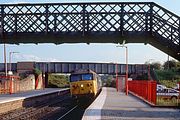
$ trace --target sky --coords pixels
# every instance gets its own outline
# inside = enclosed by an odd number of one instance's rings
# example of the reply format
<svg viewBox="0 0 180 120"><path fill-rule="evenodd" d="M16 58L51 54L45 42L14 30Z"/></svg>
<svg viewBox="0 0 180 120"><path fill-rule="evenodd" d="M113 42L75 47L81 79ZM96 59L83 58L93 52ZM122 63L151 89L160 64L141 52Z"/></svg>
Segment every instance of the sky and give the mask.
<svg viewBox="0 0 180 120"><path fill-rule="evenodd" d="M14 45L6 44L7 60L8 62L9 60L9 53L12 52L18 52L20 53L13 54L12 57L12 62L26 61L30 61L53 62L73 62L71 61L78 62L95 62L118 63L125 63L125 49L123 48L117 47L116 48L117 44L112 44L108 43L104 44L89 44L89 45L81 43L82 44L62 44L58 45L52 44L26 44ZM134 43L129 43L125 45L128 46L128 62L132 64L142 64L148 61L153 62L158 62L162 63L166 61L167 61L168 56L167 54L162 52L156 48L148 44L147 45ZM66 2L70 3L73 2L109 2L106 0L0 0L0 4L8 3L46 3L53 2L51 3ZM140 0L142 1L137 0L133 0L133 2L154 2L164 7L179 16L180 16L180 11L179 7L180 3L180 0ZM3 49L3 45L1 43L0 48L0 63L3 63L4 61ZM128 2L132 2L132 0L111 0L111 2ZM172 58L170 57L170 59L174 59Z"/></svg>

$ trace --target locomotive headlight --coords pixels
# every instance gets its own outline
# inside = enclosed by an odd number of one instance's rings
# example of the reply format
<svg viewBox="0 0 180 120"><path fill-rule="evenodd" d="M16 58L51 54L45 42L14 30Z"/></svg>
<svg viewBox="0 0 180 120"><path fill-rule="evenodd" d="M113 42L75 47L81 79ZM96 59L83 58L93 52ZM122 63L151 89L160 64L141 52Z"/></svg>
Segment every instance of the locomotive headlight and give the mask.
<svg viewBox="0 0 180 120"><path fill-rule="evenodd" d="M90 93L93 93L92 89L91 91L90 89Z"/></svg>
<svg viewBox="0 0 180 120"><path fill-rule="evenodd" d="M79 85L82 87L83 87L83 84Z"/></svg>

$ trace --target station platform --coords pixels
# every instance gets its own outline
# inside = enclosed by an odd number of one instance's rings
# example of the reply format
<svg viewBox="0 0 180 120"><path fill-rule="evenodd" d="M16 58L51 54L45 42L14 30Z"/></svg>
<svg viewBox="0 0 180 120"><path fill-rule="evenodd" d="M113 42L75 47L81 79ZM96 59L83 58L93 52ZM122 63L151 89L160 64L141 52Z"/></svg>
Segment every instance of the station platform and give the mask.
<svg viewBox="0 0 180 120"><path fill-rule="evenodd" d="M64 89L56 88L44 88L46 89L35 90L23 92L11 94L0 94L0 113L8 112L8 111L16 109L23 107L33 106L33 105L43 101L54 97L59 96L62 94L64 94L64 92L68 92L69 90L69 88L62 88Z"/></svg>
<svg viewBox="0 0 180 120"><path fill-rule="evenodd" d="M179 120L180 118L180 111L179 109L167 108L162 108L152 107L145 103L141 100L130 94L127 96L123 93L117 92L115 88L103 88L101 93L100 94L92 104L86 109L82 118L82 120Z"/></svg>
<svg viewBox="0 0 180 120"><path fill-rule="evenodd" d="M69 89L69 88L60 89L58 88L44 88L46 89L35 90L23 92L12 94L0 94L0 104L13 101L25 99L38 96L49 94L62 91Z"/></svg>

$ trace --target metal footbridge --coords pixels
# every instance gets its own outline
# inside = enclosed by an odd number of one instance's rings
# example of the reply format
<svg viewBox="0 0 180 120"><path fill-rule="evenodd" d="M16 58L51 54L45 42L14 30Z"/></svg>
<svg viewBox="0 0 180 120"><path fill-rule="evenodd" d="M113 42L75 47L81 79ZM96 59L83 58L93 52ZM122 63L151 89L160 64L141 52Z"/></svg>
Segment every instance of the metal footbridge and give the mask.
<svg viewBox="0 0 180 120"><path fill-rule="evenodd" d="M168 54L177 59L180 60L180 17L176 15L164 8L152 2L108 2L104 3L62 3L28 4L30 3L22 4L0 4L0 43L16 44L25 43L53 43L57 44L66 43L120 43L125 40L129 43L148 43L163 51Z"/></svg>

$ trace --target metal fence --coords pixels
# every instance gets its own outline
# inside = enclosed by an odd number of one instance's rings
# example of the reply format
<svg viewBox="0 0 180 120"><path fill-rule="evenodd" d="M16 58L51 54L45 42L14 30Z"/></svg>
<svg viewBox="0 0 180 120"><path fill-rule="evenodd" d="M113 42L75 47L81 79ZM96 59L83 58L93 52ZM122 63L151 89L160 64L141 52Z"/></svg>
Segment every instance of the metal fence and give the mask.
<svg viewBox="0 0 180 120"><path fill-rule="evenodd" d="M20 91L20 80L19 76L0 76L0 94L10 94L15 93Z"/></svg>
<svg viewBox="0 0 180 120"><path fill-rule="evenodd" d="M132 81L128 81L129 91L134 92L132 93L136 94L149 102L154 104L155 106L156 104L156 83L157 85L156 81L139 80L138 80L134 80Z"/></svg>
<svg viewBox="0 0 180 120"><path fill-rule="evenodd" d="M171 87L160 84L156 84L158 83L156 81L140 80L134 80L132 81L128 81L129 91L134 94L147 101L151 103L153 103L153 105L157 106L174 107L179 107L180 105L180 89L179 87L180 83L174 83L173 82L171 83L177 86ZM169 85L172 86L174 85Z"/></svg>

